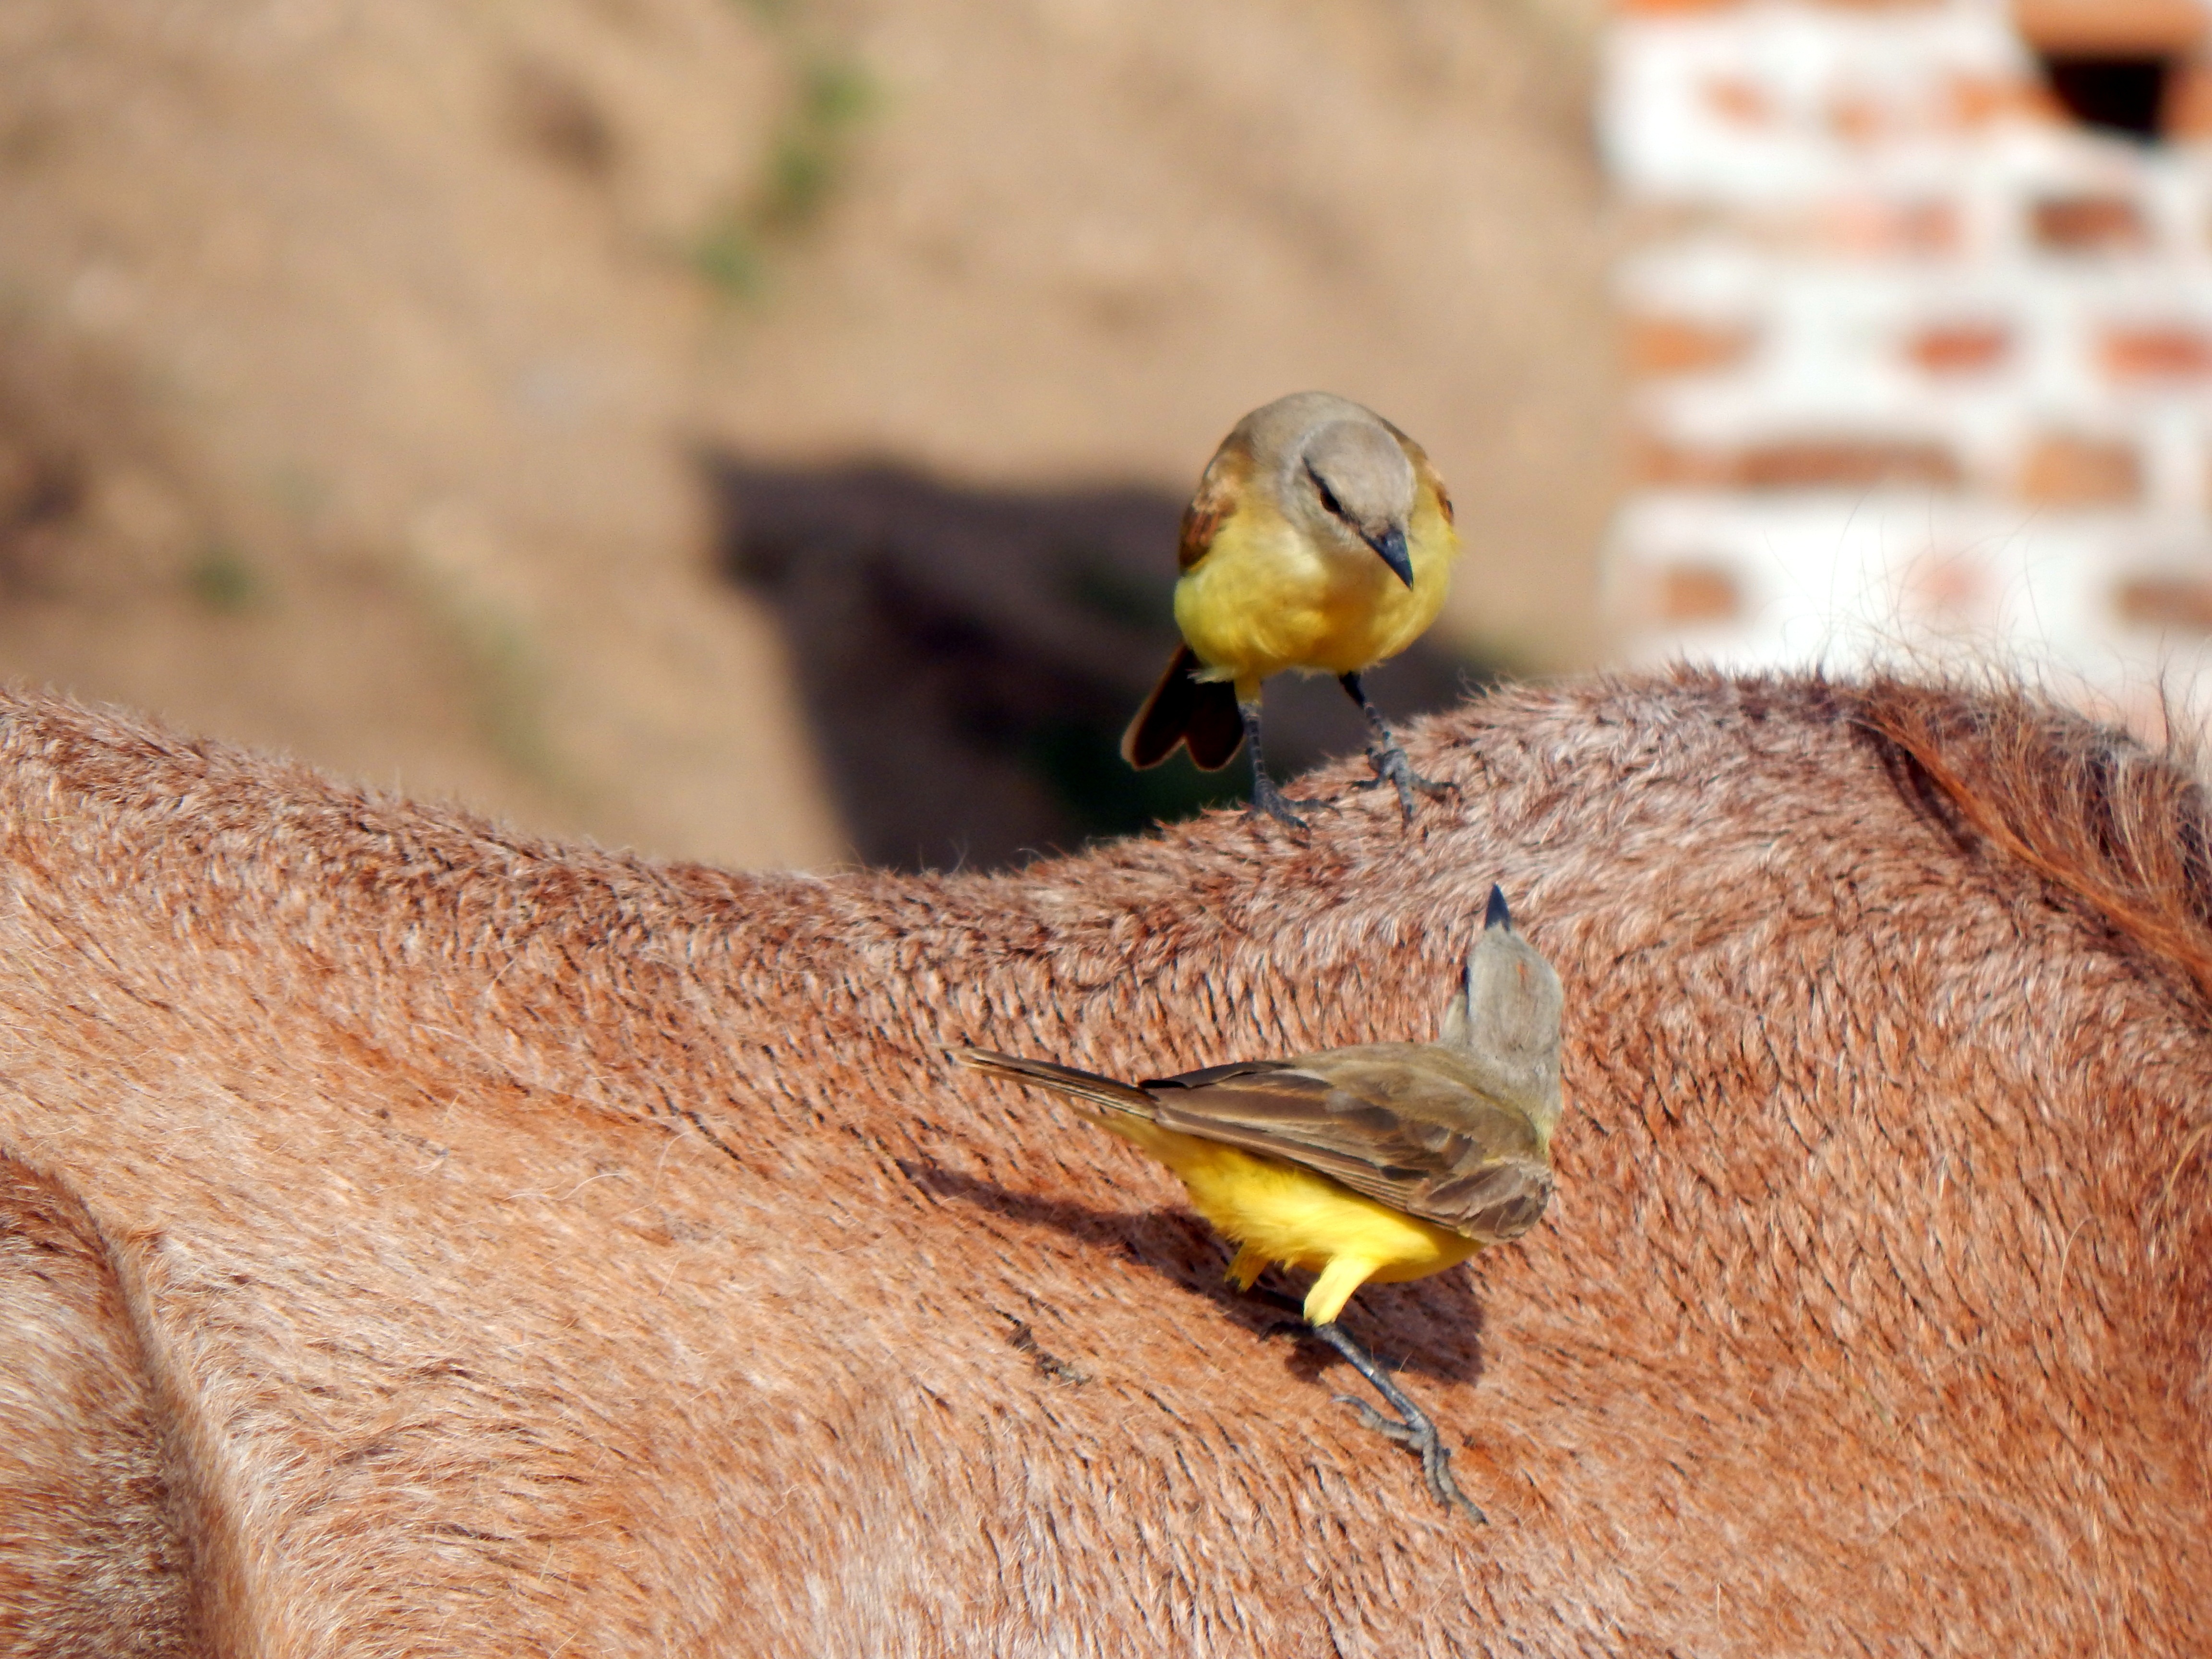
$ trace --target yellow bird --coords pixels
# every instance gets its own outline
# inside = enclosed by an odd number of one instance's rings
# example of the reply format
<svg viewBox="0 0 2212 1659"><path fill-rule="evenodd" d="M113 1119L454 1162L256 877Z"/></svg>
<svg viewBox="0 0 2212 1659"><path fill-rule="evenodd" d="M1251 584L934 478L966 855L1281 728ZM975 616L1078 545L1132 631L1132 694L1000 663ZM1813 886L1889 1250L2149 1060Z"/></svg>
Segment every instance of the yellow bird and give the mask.
<svg viewBox="0 0 2212 1659"><path fill-rule="evenodd" d="M1449 787L1418 776L1363 689L1361 673L1406 649L1431 625L1443 605L1459 545L1449 495L1423 450L1388 421L1348 399L1317 391L1288 396L1247 414L1218 448L1182 521L1175 613L1185 642L1124 734L1121 754L1137 769L1158 765L1183 745L1203 770L1223 768L1249 740L1255 778L1251 811L1303 829L1292 807L1320 804L1285 799L1266 772L1260 742L1261 683L1286 668L1334 674L1364 713L1375 738L1367 752L1377 775L1363 787L1391 782L1410 823L1416 790L1441 794Z"/></svg>
<svg viewBox="0 0 2212 1659"><path fill-rule="evenodd" d="M951 1051L961 1064L1075 1098L1084 1117L1122 1136L1173 1170L1208 1223L1237 1247L1228 1277L1246 1290L1270 1262L1317 1273L1303 1307L1313 1331L1351 1362L1400 1414L1397 1422L1354 1401L1367 1425L1419 1453L1431 1495L1483 1518L1457 1490L1436 1426L1336 1320L1361 1284L1415 1279L1457 1265L1484 1246L1520 1237L1541 1215L1553 1189L1549 1144L1560 1112L1560 983L1547 961L1515 932L1502 890L1492 887L1486 918L1433 1044L1370 1043L1277 1060L1218 1066L1134 1085L1073 1068L969 1048Z"/></svg>

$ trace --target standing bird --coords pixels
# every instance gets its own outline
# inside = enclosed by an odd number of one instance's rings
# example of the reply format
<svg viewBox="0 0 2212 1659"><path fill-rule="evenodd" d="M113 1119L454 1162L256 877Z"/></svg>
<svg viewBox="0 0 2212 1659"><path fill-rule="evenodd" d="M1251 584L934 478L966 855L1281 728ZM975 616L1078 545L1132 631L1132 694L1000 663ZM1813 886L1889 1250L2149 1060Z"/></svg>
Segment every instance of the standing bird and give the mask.
<svg viewBox="0 0 2212 1659"><path fill-rule="evenodd" d="M1123 736L1122 757L1139 770L1159 764L1182 744L1202 770L1219 769L1249 741L1255 779L1251 811L1304 829L1291 808L1321 804L1285 799L1265 770L1260 740L1261 683L1286 668L1333 673L1364 713L1375 738L1367 751L1376 776L1361 787L1392 783L1410 824L1416 790L1439 795L1450 787L1417 775L1360 683L1364 670L1404 650L1431 625L1447 597L1449 566L1460 549L1449 495L1424 451L1400 430L1363 406L1327 392L1289 395L1247 414L1218 448L1182 521L1175 614L1185 642Z"/></svg>
<svg viewBox="0 0 2212 1659"><path fill-rule="evenodd" d="M1540 1218L1553 1190L1549 1141L1560 1113L1560 983L1547 960L1514 931L1503 891L1492 887L1486 918L1434 1044L1372 1043L1270 1060L1217 1066L1134 1085L1071 1067L969 1048L951 1051L961 1064L1073 1097L1084 1117L1122 1136L1167 1165L1182 1180L1197 1210L1237 1249L1227 1276L1246 1291L1270 1262L1317 1272L1302 1309L1315 1334L1350 1361L1399 1415L1395 1421L1362 1401L1348 1400L1368 1425L1419 1454L1431 1496L1482 1521L1482 1512L1458 1492L1436 1425L1336 1320L1361 1284L1415 1279L1457 1265L1485 1245L1517 1239Z"/></svg>

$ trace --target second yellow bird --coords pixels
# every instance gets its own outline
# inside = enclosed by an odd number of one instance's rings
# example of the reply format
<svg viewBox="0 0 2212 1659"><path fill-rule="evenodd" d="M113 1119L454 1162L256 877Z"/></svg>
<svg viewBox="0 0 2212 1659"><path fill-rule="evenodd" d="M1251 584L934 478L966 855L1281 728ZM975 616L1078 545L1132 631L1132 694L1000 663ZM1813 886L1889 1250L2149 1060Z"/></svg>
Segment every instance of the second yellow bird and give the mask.
<svg viewBox="0 0 2212 1659"><path fill-rule="evenodd" d="M1561 986L1547 961L1515 932L1504 895L1496 888L1435 1043L1368 1043L1278 1060L1231 1064L1132 1084L1054 1063L969 1048L951 1051L960 1064L1073 1098L1082 1115L1134 1143L1179 1176L1200 1213L1237 1247L1229 1277L1248 1289L1271 1262L1315 1272L1303 1310L1315 1334L1342 1353L1400 1413L1395 1422L1362 1405L1369 1425L1419 1454L1432 1495L1480 1517L1455 1486L1436 1425L1337 1322L1345 1303L1361 1285L1417 1279L1453 1267L1485 1246L1521 1237L1541 1216L1553 1190L1549 1142L1560 1113Z"/></svg>
<svg viewBox="0 0 2212 1659"><path fill-rule="evenodd" d="M1393 784L1410 823L1416 790L1439 794L1446 787L1416 775L1360 683L1364 671L1408 647L1437 618L1448 592L1449 565L1460 550L1449 493L1420 447L1374 412L1335 394L1307 392L1282 398L1247 414L1218 447L1182 520L1175 611L1185 643L1123 737L1123 757L1139 769L1159 763L1183 745L1202 769L1223 767L1249 741L1255 777L1251 810L1303 828L1292 807L1266 771L1260 744L1261 683L1287 668L1335 675L1370 720L1374 784Z"/></svg>

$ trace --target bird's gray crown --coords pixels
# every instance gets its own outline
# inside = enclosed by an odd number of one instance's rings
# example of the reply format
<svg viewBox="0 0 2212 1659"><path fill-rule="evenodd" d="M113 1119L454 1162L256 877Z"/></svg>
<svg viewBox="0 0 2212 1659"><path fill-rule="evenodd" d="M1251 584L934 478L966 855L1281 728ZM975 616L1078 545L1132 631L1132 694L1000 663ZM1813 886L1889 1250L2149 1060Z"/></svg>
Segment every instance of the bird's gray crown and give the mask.
<svg viewBox="0 0 2212 1659"><path fill-rule="evenodd" d="M1514 929L1501 895L1494 888L1489 915L1468 957L1463 984L1447 1006L1439 1042L1461 1052L1494 1099L1526 1113L1547 1139L1561 1111L1560 1058L1563 993L1558 976L1547 960Z"/></svg>
<svg viewBox="0 0 2212 1659"><path fill-rule="evenodd" d="M1302 447L1298 459L1324 510L1345 520L1364 537L1379 536L1392 528L1405 530L1415 501L1416 477L1410 461L1391 433L1370 417L1365 420L1332 420L1311 430Z"/></svg>
<svg viewBox="0 0 2212 1659"><path fill-rule="evenodd" d="M1332 393L1310 391L1285 396L1247 414L1231 439L1240 438L1261 467L1276 472L1282 502L1331 541L1371 542L1394 530L1404 533L1417 496L1417 475L1393 428L1366 407ZM1340 526L1339 536L1328 535L1332 520Z"/></svg>

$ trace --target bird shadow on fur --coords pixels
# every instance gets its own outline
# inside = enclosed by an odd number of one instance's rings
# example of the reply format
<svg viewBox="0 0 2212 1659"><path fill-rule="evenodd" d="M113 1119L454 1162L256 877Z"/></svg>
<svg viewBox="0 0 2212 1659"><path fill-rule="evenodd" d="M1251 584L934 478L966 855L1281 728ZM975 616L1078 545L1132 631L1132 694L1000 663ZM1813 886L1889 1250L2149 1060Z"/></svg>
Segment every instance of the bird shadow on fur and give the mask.
<svg viewBox="0 0 2212 1659"><path fill-rule="evenodd" d="M1230 1251L1196 1216L1182 1210L1114 1211L1009 1190L994 1182L936 1164L902 1159L897 1165L908 1180L933 1198L968 1204L1013 1221L1046 1224L1084 1243L1118 1247L1129 1260L1208 1301L1255 1339L1295 1334L1285 1366L1301 1382L1311 1384L1340 1363L1328 1348L1308 1338L1298 1311L1304 1287L1291 1276L1271 1267L1251 1292L1239 1291L1224 1279ZM1449 1382L1476 1386L1485 1368L1481 1353L1483 1312L1458 1270L1418 1282L1362 1287L1341 1320L1380 1361L1393 1370Z"/></svg>

